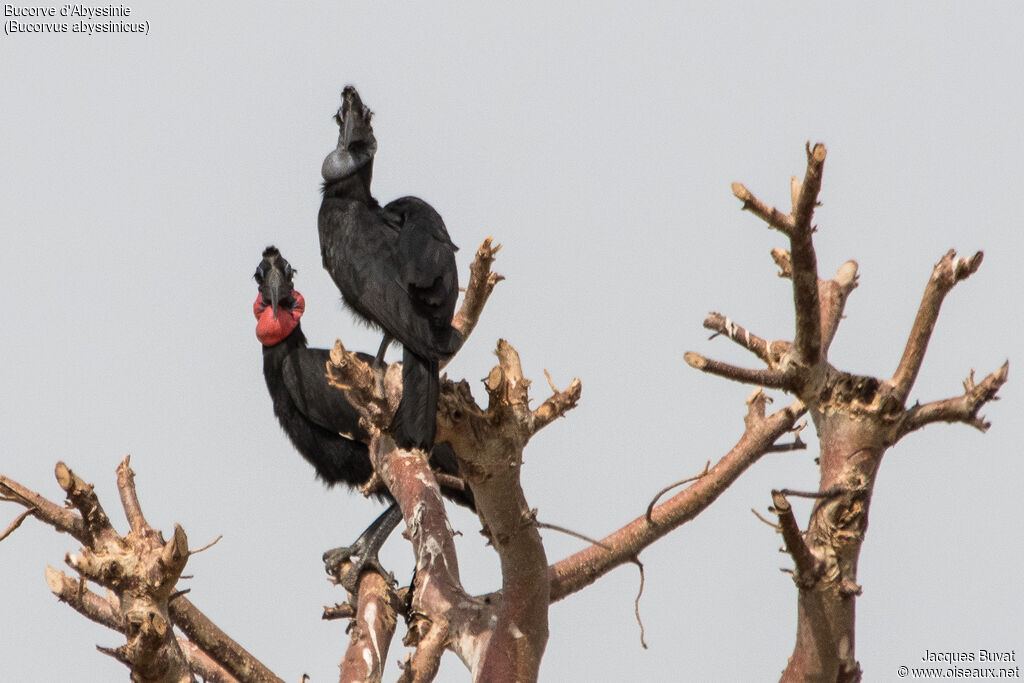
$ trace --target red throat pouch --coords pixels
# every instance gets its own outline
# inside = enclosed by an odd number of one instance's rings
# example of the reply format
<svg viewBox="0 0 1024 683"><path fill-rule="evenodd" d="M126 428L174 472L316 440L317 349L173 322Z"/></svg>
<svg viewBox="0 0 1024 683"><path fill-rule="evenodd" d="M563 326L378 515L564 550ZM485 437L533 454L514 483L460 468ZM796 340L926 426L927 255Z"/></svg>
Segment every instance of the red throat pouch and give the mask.
<svg viewBox="0 0 1024 683"><path fill-rule="evenodd" d="M276 320L274 317L272 308L268 305L264 304L262 294L258 294L253 305L253 311L257 320L256 333L257 339L265 346L273 346L283 341L288 337L298 324L304 310L304 299L298 291L293 291L292 295L295 301L291 308L279 305Z"/></svg>

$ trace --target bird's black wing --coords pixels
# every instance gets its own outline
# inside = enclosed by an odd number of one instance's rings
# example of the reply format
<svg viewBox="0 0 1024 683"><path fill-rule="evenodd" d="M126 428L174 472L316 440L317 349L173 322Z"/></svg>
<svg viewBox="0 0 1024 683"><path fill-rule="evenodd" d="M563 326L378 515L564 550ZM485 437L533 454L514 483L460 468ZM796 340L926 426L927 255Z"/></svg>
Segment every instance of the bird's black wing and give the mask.
<svg viewBox="0 0 1024 683"><path fill-rule="evenodd" d="M326 365L330 353L328 349L307 348L294 350L284 361L282 371L284 383L296 406L307 419L323 428L363 442L369 437L359 425L359 414L346 399L342 390L329 385L326 376ZM358 354L363 361L372 362L374 357L365 354Z"/></svg>
<svg viewBox="0 0 1024 683"><path fill-rule="evenodd" d="M445 336L449 328L458 294L458 275L454 255L458 249L452 242L441 217L427 202L415 197L403 197L388 204L384 209L385 216L396 217L399 230L395 244L394 257L396 266L394 276L400 286L406 291L417 314L427 319L435 329L435 336Z"/></svg>
<svg viewBox="0 0 1024 683"><path fill-rule="evenodd" d="M324 266L339 288L346 304L364 319L377 325L419 356L432 359L448 358L461 346L461 337L449 325L458 293L457 272L454 259L454 247L449 240L441 241L432 237L431 226L421 229L415 226L426 225L394 211L395 201L385 209L370 210L356 202L325 197L320 209L319 230ZM428 283L416 290L418 282Z"/></svg>

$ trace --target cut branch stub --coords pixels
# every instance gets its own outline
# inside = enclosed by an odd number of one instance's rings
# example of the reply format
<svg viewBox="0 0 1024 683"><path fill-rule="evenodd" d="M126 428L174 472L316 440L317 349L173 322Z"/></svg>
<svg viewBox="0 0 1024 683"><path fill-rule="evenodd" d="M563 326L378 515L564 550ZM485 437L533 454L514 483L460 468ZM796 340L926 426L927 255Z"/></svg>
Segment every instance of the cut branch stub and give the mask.
<svg viewBox="0 0 1024 683"><path fill-rule="evenodd" d="M849 294L858 286L858 265L856 261L851 260L846 262L838 269L835 277L827 281L818 281L821 315L821 339L826 359L828 350L837 332Z"/></svg>
<svg viewBox="0 0 1024 683"><path fill-rule="evenodd" d="M685 352L684 357L685 362L695 369L736 381L762 387L795 391L797 387L796 383L797 377L790 368L777 370L773 369L764 369L756 370L743 368L719 361L707 358L695 352Z"/></svg>
<svg viewBox="0 0 1024 683"><path fill-rule="evenodd" d="M896 370L889 384L893 387L895 396L901 403L905 402L918 375L943 302L945 297L957 283L965 279L978 270L983 259L983 252L978 252L969 259L956 259L956 252L951 249L937 263L927 284L902 357Z"/></svg>
<svg viewBox="0 0 1024 683"><path fill-rule="evenodd" d="M821 143L816 143L812 150L809 141L806 145L807 159L807 166L804 179L799 188L799 192L793 202L792 218L797 230L804 232L809 236L813 229L812 222L814 209L818 204L818 198L821 188L823 168L827 153L825 146ZM795 188L791 181L791 194Z"/></svg>
<svg viewBox="0 0 1024 683"><path fill-rule="evenodd" d="M53 527L58 531L68 534L83 544L87 542L88 534L81 516L64 506L52 502L38 493L1 474L0 475L0 500L16 503L26 508L26 513ZM3 537L7 536L21 524L17 520L5 530Z"/></svg>
<svg viewBox="0 0 1024 683"><path fill-rule="evenodd" d="M773 207L770 207L762 202L741 183L732 183L732 190L734 195L743 202L743 209L749 211L760 218L771 227L787 235L792 233L795 227L792 217L779 211Z"/></svg>
<svg viewBox="0 0 1024 683"><path fill-rule="evenodd" d="M797 523L790 504L783 493L774 489L772 493L773 505L772 511L779 517L779 530L783 537L786 549L793 559L795 565L794 580L800 589L808 589L815 585L822 573L822 566L812 552L805 541Z"/></svg>
<svg viewBox="0 0 1024 683"><path fill-rule="evenodd" d="M55 476L58 483L65 492L70 503L79 510L87 532L94 539L101 536L105 538L114 533L108 517L97 499L92 486L80 478L64 463L59 461L55 467Z"/></svg>
<svg viewBox="0 0 1024 683"><path fill-rule="evenodd" d="M564 391L552 386L552 394L534 412L529 409L530 380L524 377L519 357L514 347L505 340L499 340L495 352L499 362L488 374L483 383L488 396L488 407L482 410L477 404L468 383L463 380L457 383L445 378L442 382L439 410L437 441L449 441L460 459L460 467L471 483L502 471L512 462L506 458L512 452L521 456L521 449L535 433L575 407L581 395L582 385L578 379L573 379ZM483 457L499 453L499 457Z"/></svg>
<svg viewBox="0 0 1024 683"><path fill-rule="evenodd" d="M498 282L503 281L505 277L491 270L496 255L501 248L500 244L492 244L492 237L487 237L477 250L474 260L470 266L470 278L462 304L453 319L452 326L459 331L463 338L463 343L467 339L475 328L485 305ZM442 369L447 361L441 364Z"/></svg>
<svg viewBox="0 0 1024 683"><path fill-rule="evenodd" d="M371 436L386 431L391 422L401 397L402 385L400 363L392 363L387 366L380 381L369 363L362 360L357 353L347 350L339 338L331 350L326 365L326 375L330 385L344 392L348 401L360 414L360 424Z"/></svg>
<svg viewBox="0 0 1024 683"><path fill-rule="evenodd" d="M791 257L789 251L781 248L774 248L771 252L772 259L779 268L778 277L788 279L792 279L792 266Z"/></svg>

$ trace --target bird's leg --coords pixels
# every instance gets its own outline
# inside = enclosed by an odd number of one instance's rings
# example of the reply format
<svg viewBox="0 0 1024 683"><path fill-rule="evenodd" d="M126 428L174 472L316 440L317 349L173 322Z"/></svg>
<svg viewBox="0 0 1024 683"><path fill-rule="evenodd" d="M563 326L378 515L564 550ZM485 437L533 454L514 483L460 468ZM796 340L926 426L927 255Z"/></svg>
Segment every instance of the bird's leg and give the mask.
<svg viewBox="0 0 1024 683"><path fill-rule="evenodd" d="M339 583L349 592L355 594L358 586L359 576L364 569L375 569L394 583L394 576L385 570L379 562L378 551L402 519L402 513L396 502L389 506L360 536L352 545L335 548L327 551L322 555L327 572L333 576L338 576L341 564L345 561L351 562L352 566Z"/></svg>
<svg viewBox="0 0 1024 683"><path fill-rule="evenodd" d="M378 351L375 357L372 365L373 369L378 370L385 366L384 361L385 353L395 338L391 335L386 333L385 334Z"/></svg>
<svg viewBox="0 0 1024 683"><path fill-rule="evenodd" d="M392 335L385 333L377 353L371 365L375 380L376 392L379 396L384 394L384 377L386 368L385 357L386 351L394 340Z"/></svg>

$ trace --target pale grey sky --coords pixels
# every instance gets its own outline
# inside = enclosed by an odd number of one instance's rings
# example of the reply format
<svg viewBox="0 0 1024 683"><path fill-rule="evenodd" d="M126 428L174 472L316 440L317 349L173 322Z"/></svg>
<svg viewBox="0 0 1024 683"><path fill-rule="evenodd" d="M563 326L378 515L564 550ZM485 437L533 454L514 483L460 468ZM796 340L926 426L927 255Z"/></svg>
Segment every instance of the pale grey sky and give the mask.
<svg viewBox="0 0 1024 683"><path fill-rule="evenodd" d="M515 344L540 400L547 368L558 385L582 378L580 407L539 434L525 452L524 488L544 520L599 537L641 513L653 492L725 453L740 435L747 388L698 374L682 362L686 349L753 365L724 340L709 341L700 324L708 310L721 311L765 337L791 336L791 297L767 254L784 241L738 207L729 183L739 180L765 200L786 207L790 174L803 175L805 140L829 145L816 242L823 275L856 258L862 276L830 356L843 369L885 376L894 370L931 267L947 249L986 250L983 268L948 297L912 400L956 395L970 367L984 375L1020 352L1019 211L1024 17L1016 3L870 3L826 10L810 3L716 3L706 10L673 3L280 3L256 2L231 7L197 2L131 4L132 20L149 21L150 35L6 35L0 37L2 265L7 303L0 342L0 471L57 499L52 465L60 458L90 481L120 524L113 468L129 452L148 520L165 530L180 522L196 547L224 534L220 544L189 561L191 598L218 623L287 680L333 681L345 640L343 624L319 621L320 607L342 598L324 579L319 553L354 536L380 510L374 503L320 485L273 420L252 319L253 271L264 246L275 242L296 268L307 306L303 324L311 343L374 350L380 337L354 324L319 263L316 230L320 162L337 140L333 116L342 84L353 82L376 113L375 193L383 200L416 193L438 208L458 246L462 280L476 246L489 234L505 245L494 268L505 275L475 333L447 372L470 380L478 397L499 336ZM1020 484L1024 479L1022 398L1014 365L1002 401L984 409L994 426L986 436L964 426L935 425L892 448L881 469L860 567L857 652L868 681L898 680L895 671L930 650L1024 650ZM808 428L809 451L765 456L703 515L642 554L648 582L640 605L650 650L641 650L633 610L638 573L626 566L553 608L542 680L769 681L784 667L794 641L796 596L777 537L748 511L768 507L771 487L814 488L816 441ZM76 544L30 520L0 546L1 662L10 681L124 680L125 669L93 648L123 641L56 602L42 578ZM498 586L497 564L470 515L457 511L464 579L477 592ZM394 537L383 560L404 578L413 564L407 544ZM574 539L544 532L549 559L557 560L581 547ZM438 680L466 680L465 669L452 657ZM5 504L0 529L19 511Z"/></svg>

